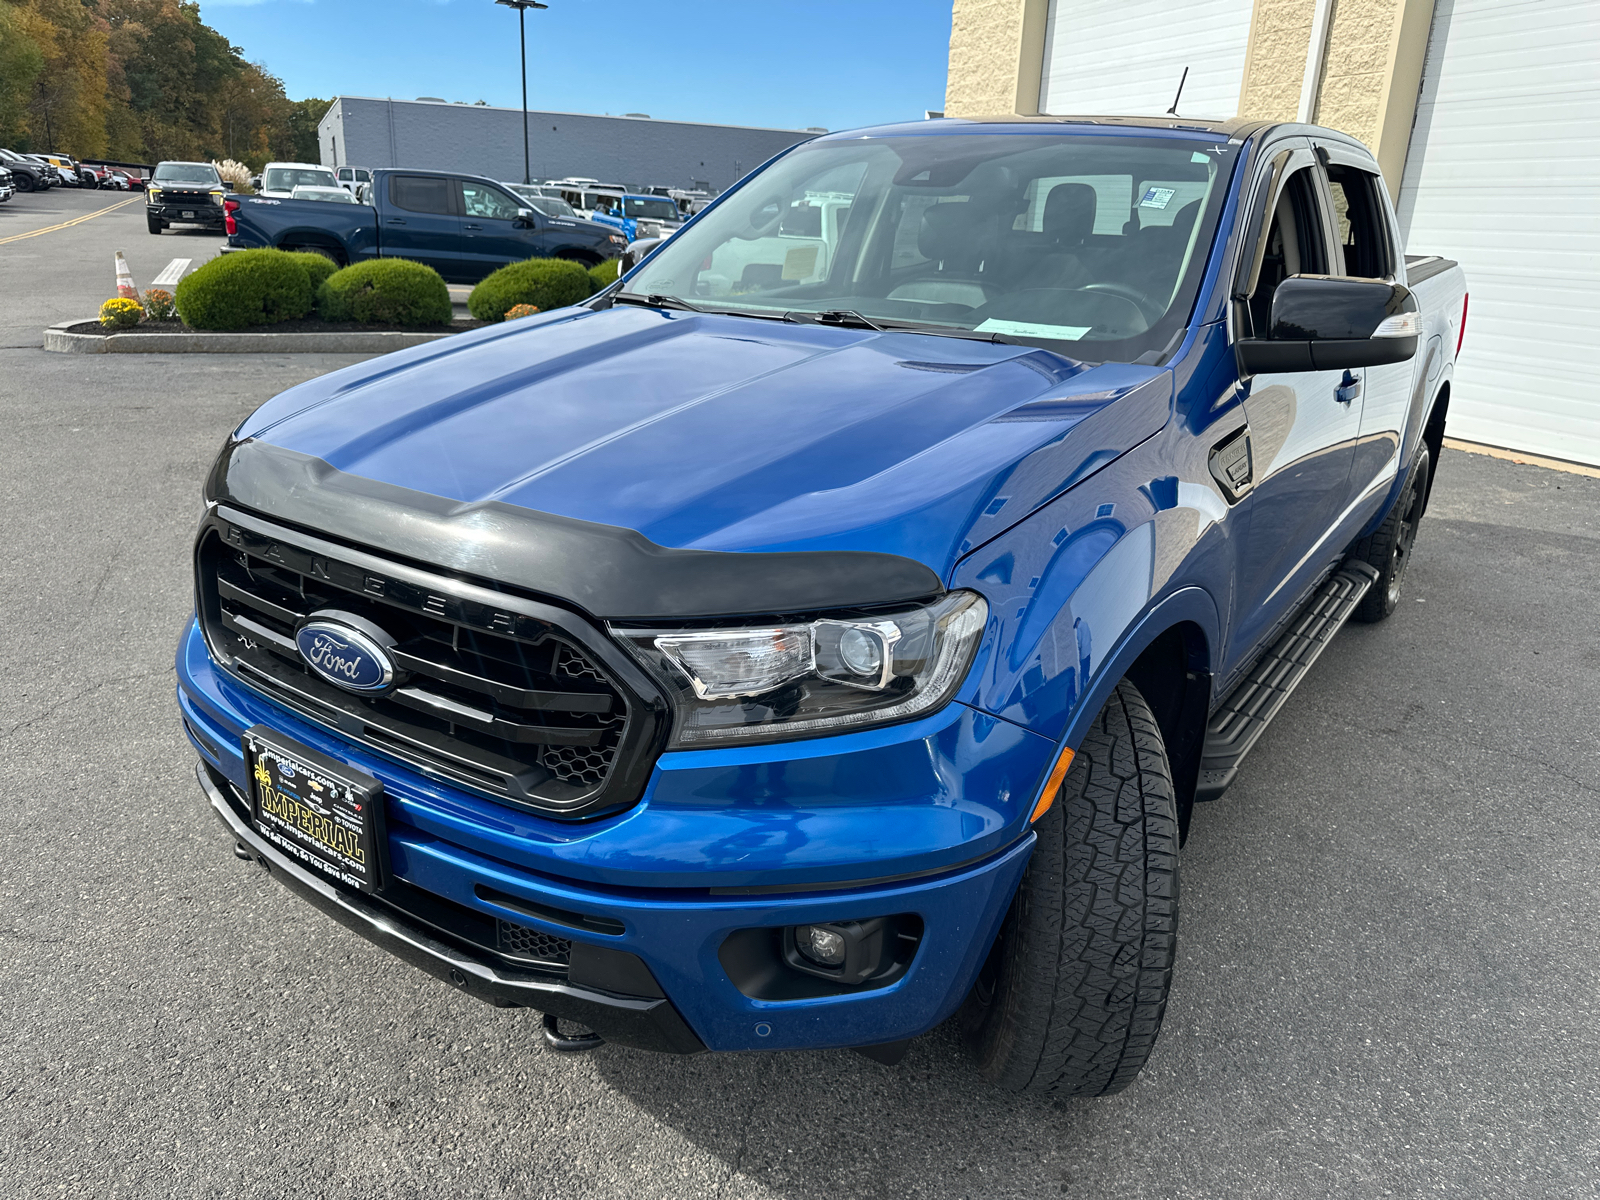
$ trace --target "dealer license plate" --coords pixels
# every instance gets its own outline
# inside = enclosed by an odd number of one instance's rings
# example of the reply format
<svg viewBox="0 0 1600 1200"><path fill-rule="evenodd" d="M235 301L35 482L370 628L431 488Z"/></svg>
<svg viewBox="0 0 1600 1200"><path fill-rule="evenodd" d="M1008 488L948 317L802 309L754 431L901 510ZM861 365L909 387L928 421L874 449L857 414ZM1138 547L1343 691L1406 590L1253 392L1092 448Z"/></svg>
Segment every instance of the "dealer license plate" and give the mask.
<svg viewBox="0 0 1600 1200"><path fill-rule="evenodd" d="M180 216L184 219L193 219L196 214L192 211L181 211Z"/></svg>
<svg viewBox="0 0 1600 1200"><path fill-rule="evenodd" d="M380 781L259 725L245 732L243 743L250 777L252 810L258 832L288 854L346 885L370 892L382 886L384 838L382 785Z"/></svg>

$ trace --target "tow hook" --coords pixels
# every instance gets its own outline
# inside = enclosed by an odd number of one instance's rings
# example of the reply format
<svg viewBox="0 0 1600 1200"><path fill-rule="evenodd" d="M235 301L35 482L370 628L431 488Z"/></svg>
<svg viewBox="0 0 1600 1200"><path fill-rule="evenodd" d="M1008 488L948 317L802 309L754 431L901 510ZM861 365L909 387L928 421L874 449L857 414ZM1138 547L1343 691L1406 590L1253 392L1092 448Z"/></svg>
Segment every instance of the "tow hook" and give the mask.
<svg viewBox="0 0 1600 1200"><path fill-rule="evenodd" d="M558 1019L554 1014L546 1013L543 1016L543 1033L546 1046L555 1051L565 1053L578 1053L592 1050L604 1044L604 1038L592 1032L574 1036L563 1035L559 1030Z"/></svg>

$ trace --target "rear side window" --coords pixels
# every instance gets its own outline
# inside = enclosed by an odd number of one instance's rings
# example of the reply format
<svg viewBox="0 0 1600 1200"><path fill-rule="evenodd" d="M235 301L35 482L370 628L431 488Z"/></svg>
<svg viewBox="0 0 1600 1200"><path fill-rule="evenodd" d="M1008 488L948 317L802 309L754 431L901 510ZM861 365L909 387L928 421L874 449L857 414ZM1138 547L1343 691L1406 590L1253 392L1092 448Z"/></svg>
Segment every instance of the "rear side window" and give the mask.
<svg viewBox="0 0 1600 1200"><path fill-rule="evenodd" d="M1376 176L1352 167L1329 164L1328 175L1335 220L1339 253L1343 259L1342 274L1373 279L1387 278L1394 273L1395 265L1389 242L1386 216L1378 190L1382 183Z"/></svg>
<svg viewBox="0 0 1600 1200"><path fill-rule="evenodd" d="M396 207L410 212L450 215L454 212L452 197L452 181L444 178L396 175L390 178L390 203Z"/></svg>

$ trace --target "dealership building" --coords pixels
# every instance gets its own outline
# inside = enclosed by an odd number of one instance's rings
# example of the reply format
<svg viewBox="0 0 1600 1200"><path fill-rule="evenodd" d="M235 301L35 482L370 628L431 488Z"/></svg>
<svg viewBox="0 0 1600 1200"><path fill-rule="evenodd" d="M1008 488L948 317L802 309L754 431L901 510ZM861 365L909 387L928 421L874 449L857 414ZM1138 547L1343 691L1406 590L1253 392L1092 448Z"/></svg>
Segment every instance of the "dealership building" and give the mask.
<svg viewBox="0 0 1600 1200"><path fill-rule="evenodd" d="M719 191L778 152L824 131L774 129L656 120L644 115L602 116L532 111L527 114L528 152L534 181L575 176L639 186L661 185ZM461 171L514 182L523 179L523 110L422 99L413 101L343 96L335 98L319 125L321 163L328 166L405 167Z"/></svg>
<svg viewBox="0 0 1600 1200"><path fill-rule="evenodd" d="M1184 116L1307 121L1353 134L1376 152L1410 252L1456 257L1469 275L1470 311L1451 401L1450 431L1456 438L1589 464L1600 464L1600 409L1590 363L1600 344L1600 3L1584 0L954 0L945 114L1160 115L1172 105L1187 67L1178 113Z"/></svg>

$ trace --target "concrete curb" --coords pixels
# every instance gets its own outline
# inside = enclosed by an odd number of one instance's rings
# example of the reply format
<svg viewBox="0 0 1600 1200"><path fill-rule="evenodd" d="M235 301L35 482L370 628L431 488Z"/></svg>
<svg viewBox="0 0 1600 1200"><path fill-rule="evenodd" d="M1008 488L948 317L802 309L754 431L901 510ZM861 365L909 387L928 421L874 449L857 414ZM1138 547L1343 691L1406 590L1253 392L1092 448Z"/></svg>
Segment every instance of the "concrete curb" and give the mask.
<svg viewBox="0 0 1600 1200"><path fill-rule="evenodd" d="M189 332L98 335L69 332L72 327L92 318L60 322L46 329L43 348L47 351L78 354L132 353L137 354L212 353L348 353L379 354L425 344L454 334L431 332L390 332L203 333Z"/></svg>

